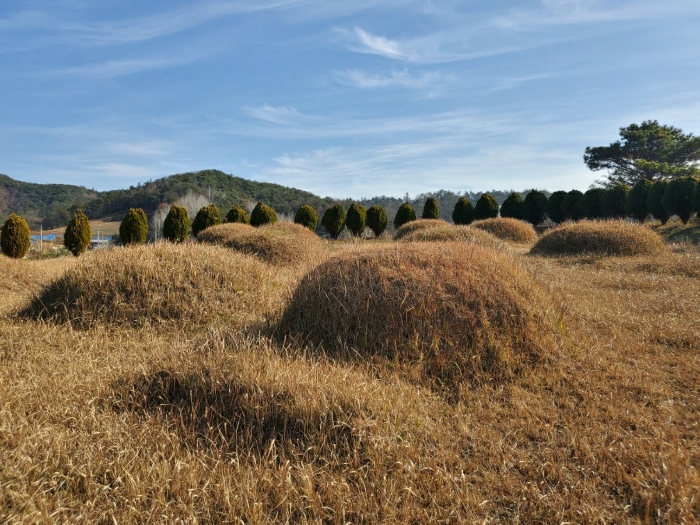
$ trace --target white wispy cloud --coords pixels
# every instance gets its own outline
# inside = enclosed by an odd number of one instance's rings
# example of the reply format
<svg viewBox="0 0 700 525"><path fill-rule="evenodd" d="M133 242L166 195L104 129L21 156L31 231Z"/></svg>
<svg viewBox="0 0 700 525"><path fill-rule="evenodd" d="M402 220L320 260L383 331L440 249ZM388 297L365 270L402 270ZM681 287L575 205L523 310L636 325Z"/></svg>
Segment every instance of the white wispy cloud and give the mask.
<svg viewBox="0 0 700 525"><path fill-rule="evenodd" d="M304 121L317 120L319 117L314 117L300 113L297 109L292 106L272 106L265 104L263 106L255 107L251 107L247 106L243 108L244 112L250 116L256 119L275 124L292 124Z"/></svg>
<svg viewBox="0 0 700 525"><path fill-rule="evenodd" d="M399 71L394 71L384 75L371 73L357 69L347 69L344 71L336 71L335 74L336 81L342 84L366 89L377 88L383 88L393 86L399 86L407 88L418 89L432 87L440 83L447 81L446 75L440 72L434 71L416 75L412 74L406 69Z"/></svg>
<svg viewBox="0 0 700 525"><path fill-rule="evenodd" d="M354 31L357 38L357 45L352 46L354 50L361 52L381 55L390 58L395 58L409 60L411 59L405 48L406 46L398 41L389 39L382 36L373 35L356 26Z"/></svg>
<svg viewBox="0 0 700 525"><path fill-rule="evenodd" d="M55 75L80 76L98 78L109 78L139 73L146 71L186 65L195 61L200 57L197 56L173 58L169 57L165 58L137 59L110 60L105 62L64 68L43 72L42 75Z"/></svg>

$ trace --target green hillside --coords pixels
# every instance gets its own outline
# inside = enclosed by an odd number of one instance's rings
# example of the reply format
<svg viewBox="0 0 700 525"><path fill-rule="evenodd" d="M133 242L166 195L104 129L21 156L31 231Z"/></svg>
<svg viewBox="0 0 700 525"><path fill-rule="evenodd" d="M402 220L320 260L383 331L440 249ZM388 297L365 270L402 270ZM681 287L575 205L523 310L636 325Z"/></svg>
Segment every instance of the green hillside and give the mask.
<svg viewBox="0 0 700 525"><path fill-rule="evenodd" d="M81 207L90 219L113 218L119 221L130 207L142 207L149 215L162 203L171 203L190 192L206 196L224 212L234 205L261 200L275 208L278 213L292 213L303 204L309 204L320 210L328 206L332 199L319 197L311 193L277 184L257 182L229 175L217 170L202 171L174 175L121 190L98 192L77 186L27 183L14 180L4 175L0 176L0 220L4 221L10 213L17 213L25 217L32 227L38 227L42 219L45 229L65 225L71 212Z"/></svg>
<svg viewBox="0 0 700 525"><path fill-rule="evenodd" d="M24 217L32 228L38 228L42 221L45 228L50 228L68 223L70 215L70 210L77 207L84 207L97 198L99 194L94 191L83 187L61 184L37 184L18 181L0 173L0 218L3 222L12 213L16 213Z"/></svg>

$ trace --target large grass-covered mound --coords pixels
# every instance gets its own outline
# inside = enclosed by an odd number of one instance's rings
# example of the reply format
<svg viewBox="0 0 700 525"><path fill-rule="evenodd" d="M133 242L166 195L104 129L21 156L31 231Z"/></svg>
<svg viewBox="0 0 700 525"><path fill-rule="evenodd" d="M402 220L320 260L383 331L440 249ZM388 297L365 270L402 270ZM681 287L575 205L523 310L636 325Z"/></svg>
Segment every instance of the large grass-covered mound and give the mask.
<svg viewBox="0 0 700 525"><path fill-rule="evenodd" d="M530 223L516 219L499 217L500 218L494 218L475 221L471 226L487 232L503 240L517 243L530 244L535 242L539 239L537 233Z"/></svg>
<svg viewBox="0 0 700 525"><path fill-rule="evenodd" d="M610 220L611 221L582 221L574 223L567 223L547 231L533 247L530 253L540 255L576 255L587 254L621 256L646 255L660 252L664 250L663 238L646 226L627 222Z"/></svg>
<svg viewBox="0 0 700 525"><path fill-rule="evenodd" d="M219 320L230 325L243 327L258 321L277 307L280 300L273 268L252 257L234 254L224 248L194 244L177 245L163 242L155 244L98 251L88 254L51 284L47 285L22 314L26 316L47 318L60 322L68 322L77 328L90 328L96 325L137 327L166 325L185 330L197 329Z"/></svg>
<svg viewBox="0 0 700 525"><path fill-rule="evenodd" d="M440 227L449 226L449 223L441 219L418 219L420 220L411 221L401 226L395 233L394 237L398 240L415 232Z"/></svg>
<svg viewBox="0 0 700 525"><path fill-rule="evenodd" d="M348 251L334 256L309 273L300 283L283 318L283 332L293 337L302 336L313 343L321 344L329 355L373 357L378 356L421 364L424 374L444 384L456 384L466 379L477 381L506 377L545 360L553 351L555 344L552 306L547 296L526 272L508 256L478 245L455 243L400 243L369 250Z"/></svg>
<svg viewBox="0 0 700 525"><path fill-rule="evenodd" d="M443 226L436 226L431 228L415 230L411 233L404 236L400 239L403 242L461 242L478 245L503 251L509 251L508 245L497 237L490 233L470 226L452 225L447 224Z"/></svg>
<svg viewBox="0 0 700 525"><path fill-rule="evenodd" d="M292 223L278 222L278 223L255 227L239 223L229 223L215 226L202 231L197 238L199 242L227 247L247 254L254 255L269 263L285 265L305 262L313 259L321 249L323 241L313 232L301 225Z"/></svg>

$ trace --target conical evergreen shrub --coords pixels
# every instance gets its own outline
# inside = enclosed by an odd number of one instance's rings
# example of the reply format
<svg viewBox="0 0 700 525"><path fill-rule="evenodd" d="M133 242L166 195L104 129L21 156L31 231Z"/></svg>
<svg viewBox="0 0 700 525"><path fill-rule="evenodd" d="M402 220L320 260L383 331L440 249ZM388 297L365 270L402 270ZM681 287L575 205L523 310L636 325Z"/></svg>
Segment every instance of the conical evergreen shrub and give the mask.
<svg viewBox="0 0 700 525"><path fill-rule="evenodd" d="M506 218L512 218L522 220L524 217L524 204L520 194L514 192L506 198L500 209L500 216Z"/></svg>
<svg viewBox="0 0 700 525"><path fill-rule="evenodd" d="M294 223L299 224L305 227L314 232L318 224L318 216L316 210L312 206L308 205L303 205L296 211L294 219Z"/></svg>
<svg viewBox="0 0 700 525"><path fill-rule="evenodd" d="M361 235L365 228L366 224L366 217L367 213L364 207L357 203L352 203L348 211L346 219L346 226L356 237Z"/></svg>
<svg viewBox="0 0 700 525"><path fill-rule="evenodd" d="M372 205L367 211L367 220L366 218L367 225L375 234L378 238L383 233L387 226L388 218L385 209L379 205Z"/></svg>
<svg viewBox="0 0 700 525"><path fill-rule="evenodd" d="M231 223L235 223L250 224L250 220L247 213L245 209L240 206L236 205L231 208L228 212L225 218L224 222Z"/></svg>
<svg viewBox="0 0 700 525"><path fill-rule="evenodd" d="M475 220L480 220L497 217L499 208L497 201L490 193L483 193L477 202L474 212L474 216Z"/></svg>
<svg viewBox="0 0 700 525"><path fill-rule="evenodd" d="M699 180L696 184L693 195L692 200L693 209L700 217L700 182Z"/></svg>
<svg viewBox="0 0 700 525"><path fill-rule="evenodd" d="M200 209L192 223L192 232L195 237L202 231L209 227L217 225L222 223L221 215L218 208L213 204Z"/></svg>
<svg viewBox="0 0 700 525"><path fill-rule="evenodd" d="M345 226L346 218L346 214L341 204L334 204L325 211L321 221L322 225L331 236L333 239L337 239Z"/></svg>
<svg viewBox="0 0 700 525"><path fill-rule="evenodd" d="M653 183L649 189L647 195L647 210L655 219L660 220L662 224L666 224L670 216L666 210L662 203L662 199L669 181L663 180L658 180Z"/></svg>
<svg viewBox="0 0 700 525"><path fill-rule="evenodd" d="M626 215L626 207L627 195L631 188L625 184L618 184L605 190L601 198L601 210L604 218L617 219L623 219Z"/></svg>
<svg viewBox="0 0 700 525"><path fill-rule="evenodd" d="M592 220L603 218L601 203L602 197L605 191L603 188L591 188L584 193L579 202L579 209L581 214L581 218L585 218Z"/></svg>
<svg viewBox="0 0 700 525"><path fill-rule="evenodd" d="M394 228L397 229L409 222L416 220L416 215L414 209L410 203L405 202L398 209L394 219Z"/></svg>
<svg viewBox="0 0 700 525"><path fill-rule="evenodd" d="M13 213L8 217L0 231L0 249L4 255L12 258L19 259L23 258L28 252L31 244L29 224L20 216Z"/></svg>
<svg viewBox="0 0 700 525"><path fill-rule="evenodd" d="M564 201L568 192L560 190L552 193L547 201L546 212L547 216L555 223L559 223L563 222L565 217L563 207Z"/></svg>
<svg viewBox="0 0 700 525"><path fill-rule="evenodd" d="M452 217L453 222L457 225L466 225L471 224L474 220L474 209L469 199L465 197L462 197L458 199L453 210Z"/></svg>
<svg viewBox="0 0 700 525"><path fill-rule="evenodd" d="M648 192L653 183L650 180L642 179L635 184L627 195L626 206L626 211L627 215L635 218L641 222L643 222L648 214L647 205Z"/></svg>
<svg viewBox="0 0 700 525"><path fill-rule="evenodd" d="M431 197L427 199L427 200L424 206L421 219L439 219L439 203L435 198Z"/></svg>
<svg viewBox="0 0 700 525"><path fill-rule="evenodd" d="M266 205L259 201L251 214L250 219L250 225L257 227L266 224L275 224L278 220L275 210L271 207Z"/></svg>
<svg viewBox="0 0 700 525"><path fill-rule="evenodd" d="M545 218L548 199L543 192L536 190L531 190L527 195L524 201L524 219L535 226L541 223Z"/></svg>
<svg viewBox="0 0 700 525"><path fill-rule="evenodd" d="M692 204L692 198L698 178L690 177L678 177L671 180L665 190L661 199L661 202L669 216L677 215L685 225L691 217L693 209Z"/></svg>
<svg viewBox="0 0 700 525"><path fill-rule="evenodd" d="M74 213L64 233L64 245L76 257L85 252L89 246L91 239L91 230L89 221L86 215L80 209Z"/></svg>
<svg viewBox="0 0 700 525"><path fill-rule="evenodd" d="M182 206L172 205L165 219L163 226L163 234L164 238L172 242L182 242L187 239L190 228L190 223L186 208Z"/></svg>
<svg viewBox="0 0 700 525"><path fill-rule="evenodd" d="M119 235L122 243L126 245L144 244L146 240L149 228L148 219L144 210L140 208L131 208L122 221L119 228Z"/></svg>
<svg viewBox="0 0 700 525"><path fill-rule="evenodd" d="M581 208L580 206L581 200L584 194L580 191L576 190L570 190L567 194L562 203L562 208L564 216L564 220L578 221L581 217Z"/></svg>

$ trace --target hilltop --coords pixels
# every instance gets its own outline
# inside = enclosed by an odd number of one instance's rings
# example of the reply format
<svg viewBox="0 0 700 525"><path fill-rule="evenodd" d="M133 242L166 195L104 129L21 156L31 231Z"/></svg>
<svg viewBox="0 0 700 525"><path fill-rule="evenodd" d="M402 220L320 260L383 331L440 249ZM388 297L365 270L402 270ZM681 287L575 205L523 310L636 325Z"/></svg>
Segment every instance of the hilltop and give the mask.
<svg viewBox="0 0 700 525"><path fill-rule="evenodd" d="M218 170L203 170L201 171L173 175L120 190L115 190L100 192L77 186L58 184L37 184L18 181L0 174L0 220L4 221L10 213L17 213L25 217L32 227L38 227L42 220L44 228L54 228L67 223L73 209L82 208L90 219L101 219L113 217L119 219L132 207L142 207L149 215L162 203L171 203L190 192L203 194L224 211L234 205L261 200L272 206L280 213L292 213L304 203L321 209L334 201L329 198L322 198L309 192L276 184L252 181L226 174Z"/></svg>

